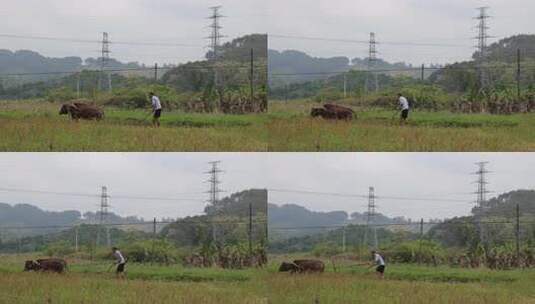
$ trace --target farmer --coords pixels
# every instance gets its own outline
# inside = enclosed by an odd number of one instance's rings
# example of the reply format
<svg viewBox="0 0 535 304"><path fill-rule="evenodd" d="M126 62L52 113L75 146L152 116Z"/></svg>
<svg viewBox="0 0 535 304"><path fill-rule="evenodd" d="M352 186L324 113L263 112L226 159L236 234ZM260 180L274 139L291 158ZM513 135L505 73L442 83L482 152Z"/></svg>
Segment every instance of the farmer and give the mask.
<svg viewBox="0 0 535 304"><path fill-rule="evenodd" d="M377 251L373 250L372 252L373 260L371 267L377 266L376 267L376 272L378 276L380 279L384 279L385 264L384 259Z"/></svg>
<svg viewBox="0 0 535 304"><path fill-rule="evenodd" d="M398 95L399 104L401 111L401 119L400 117L401 124L407 123L406 122L409 116L409 112L410 108L408 100L400 93Z"/></svg>
<svg viewBox="0 0 535 304"><path fill-rule="evenodd" d="M160 100L153 92L149 93L151 100L152 105L153 121L153 126L156 127L160 127L160 120L162 108Z"/></svg>
<svg viewBox="0 0 535 304"><path fill-rule="evenodd" d="M113 247L112 249L112 253L116 261L115 265L117 265L116 272L117 279L118 278L125 279L125 273L124 273L126 261L125 259L117 247Z"/></svg>

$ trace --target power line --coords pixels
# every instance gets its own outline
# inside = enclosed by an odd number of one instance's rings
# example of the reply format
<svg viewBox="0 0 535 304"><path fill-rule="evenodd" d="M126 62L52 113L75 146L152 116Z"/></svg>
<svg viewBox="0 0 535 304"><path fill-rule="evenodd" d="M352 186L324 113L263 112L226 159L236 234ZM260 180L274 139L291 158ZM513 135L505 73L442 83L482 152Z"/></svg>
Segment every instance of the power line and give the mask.
<svg viewBox="0 0 535 304"><path fill-rule="evenodd" d="M341 193L325 192L311 191L303 190L281 189L267 189L271 192L288 193L292 193L310 195L333 196L337 197L358 198L369 198L369 195L359 194ZM394 196L390 196L386 195L384 196L373 196L377 199L384 200L397 200L406 201L410 200L421 201L426 201L449 202L459 202L468 203L468 200L456 199L435 198L431 197L414 197Z"/></svg>
<svg viewBox="0 0 535 304"><path fill-rule="evenodd" d="M352 69L348 71L324 72L311 72L277 73L270 73L269 75L270 77L287 76L304 76L308 75L312 76L333 75L341 75L345 73L352 72L366 72L366 70L360 70ZM374 70L375 73L400 72L418 72L423 69L420 67L409 67L405 68L379 69ZM449 66L439 67L424 67L424 70L435 70L433 71L442 70L446 71L449 70L477 70L477 67L467 67L453 66ZM504 63L506 64L494 65L487 65L482 69L490 70L488 69L503 68L516 68L517 63ZM527 65L526 67L531 68L535 68L535 65Z"/></svg>
<svg viewBox="0 0 535 304"><path fill-rule="evenodd" d="M102 41L96 40L86 39L68 38L62 37L40 36L23 35L7 34L0 34L0 37L17 39L40 40L59 41L64 42L87 43L96 44ZM143 42L121 41L115 41L111 44L116 45L126 45L149 46L177 47L205 47L202 45L195 45L179 43L153 42Z"/></svg>
<svg viewBox="0 0 535 304"><path fill-rule="evenodd" d="M361 227L366 228L366 226L373 227L397 227L412 226L417 227L423 224L426 225L466 225L466 222L425 222L417 221L419 222L405 223L385 223L383 224L371 223L367 225L365 224L354 224L326 225L304 226L270 226L269 229L272 230L305 230L309 229L313 230L318 229L333 229L353 227ZM488 224L492 224L501 225L508 224L515 225L518 223L512 220L510 221L485 221L481 223ZM535 221L520 221L520 224L535 224Z"/></svg>
<svg viewBox="0 0 535 304"><path fill-rule="evenodd" d="M369 40L358 40L338 38L314 37L307 36L289 35L273 34L269 34L270 39L271 38L291 39L302 40L323 41L332 42L353 43L358 44L369 44ZM468 45L453 44L435 43L424 43L401 41L383 41L377 44L383 45L408 46L436 47L472 47Z"/></svg>
<svg viewBox="0 0 535 304"><path fill-rule="evenodd" d="M157 221L156 224L208 224L212 223L221 224L249 224L249 218L242 220L211 220L193 221L189 220L167 221ZM79 223L75 225L47 225L25 226L0 226L0 230L35 229L62 229L75 228L80 225ZM142 222L120 223L107 223L107 226L115 227L116 226L132 226L153 225L155 221L151 221L147 222ZM90 226L100 226L97 224L92 224L80 223L81 225ZM256 219L255 222L264 222L267 220L260 219Z"/></svg>
<svg viewBox="0 0 535 304"><path fill-rule="evenodd" d="M219 69L250 69L250 64L243 64L224 64L216 66L201 66L197 67L189 66L159 67L160 70L170 70L174 69L189 70L212 70L216 68ZM87 69L85 70L62 71L40 72L16 73L0 74L0 77L19 76L31 76L46 75L69 74L75 74L80 73L85 71L90 72L99 72L99 70L91 70ZM154 67L143 67L139 68L133 68L111 69L106 69L106 71L111 72L118 72L141 71L153 71ZM265 65L259 64L261 65L255 65L255 67L268 67Z"/></svg>
<svg viewBox="0 0 535 304"><path fill-rule="evenodd" d="M10 192L27 193L31 193L51 195L69 196L80 197L101 197L101 194L80 193L72 192L65 192L49 191L28 189L12 188L0 188L0 192ZM109 198L117 199L134 200L148 200L171 201L205 201L199 198L188 198L166 197L140 196L118 195L108 195ZM205 192L192 192L188 193L176 193L185 195L194 194L202 194Z"/></svg>

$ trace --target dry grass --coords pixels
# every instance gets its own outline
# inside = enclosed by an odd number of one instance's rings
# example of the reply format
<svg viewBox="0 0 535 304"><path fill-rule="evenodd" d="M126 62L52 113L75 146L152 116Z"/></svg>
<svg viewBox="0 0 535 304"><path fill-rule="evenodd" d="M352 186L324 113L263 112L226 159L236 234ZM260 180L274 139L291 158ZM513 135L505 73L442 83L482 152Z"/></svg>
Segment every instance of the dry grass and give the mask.
<svg viewBox="0 0 535 304"><path fill-rule="evenodd" d="M23 151L27 152L40 151L143 151L183 151L187 152L204 151L267 151L267 135L264 123L265 118L261 115L236 116L216 114L205 114L165 113L162 119L162 127L158 129L152 128L146 111L122 110L107 109L105 121L99 122L81 121L77 123L58 115L59 104L31 102L0 102L0 151Z"/></svg>
<svg viewBox="0 0 535 304"><path fill-rule="evenodd" d="M488 115L466 115L441 112L436 113L426 112L413 113L410 123L401 127L392 112L364 109L358 110L359 118L352 122L333 122L308 117L309 110L314 104L297 103L293 104L272 103L270 109L270 118L268 123L269 151L306 151L313 152L342 151L347 152L351 151L420 152L452 152L535 151L535 115L492 116Z"/></svg>

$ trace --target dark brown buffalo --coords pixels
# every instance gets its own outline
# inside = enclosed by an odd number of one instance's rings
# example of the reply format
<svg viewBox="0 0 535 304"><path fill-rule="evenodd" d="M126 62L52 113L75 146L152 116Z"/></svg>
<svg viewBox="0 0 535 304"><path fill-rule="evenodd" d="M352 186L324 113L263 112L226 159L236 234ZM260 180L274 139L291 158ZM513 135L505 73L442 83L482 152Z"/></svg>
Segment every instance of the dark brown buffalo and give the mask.
<svg viewBox="0 0 535 304"><path fill-rule="evenodd" d="M67 269L67 264L65 260L59 259L39 259L36 261L26 261L24 271L38 271L49 272L62 273Z"/></svg>
<svg viewBox="0 0 535 304"><path fill-rule="evenodd" d="M351 120L354 118L355 114L353 110L347 107L331 104L327 104L322 108L313 108L311 112L311 117L322 117L323 119L336 120Z"/></svg>
<svg viewBox="0 0 535 304"><path fill-rule="evenodd" d="M293 263L299 267L299 272L304 273L323 273L325 269L325 266L323 262L318 260L295 260Z"/></svg>
<svg viewBox="0 0 535 304"><path fill-rule="evenodd" d="M299 267L296 264L292 263L283 262L280 266L279 268L279 272L289 272L294 273L299 271Z"/></svg>
<svg viewBox="0 0 535 304"><path fill-rule="evenodd" d="M66 104L62 105L59 114L61 115L65 115L69 114L73 120L85 119L86 120L99 120L103 119L104 115L103 110L95 106L82 103L74 103L70 104Z"/></svg>
<svg viewBox="0 0 535 304"><path fill-rule="evenodd" d="M279 272L303 273L323 273L325 268L324 262L317 260L296 260L291 263L283 262L279 268Z"/></svg>

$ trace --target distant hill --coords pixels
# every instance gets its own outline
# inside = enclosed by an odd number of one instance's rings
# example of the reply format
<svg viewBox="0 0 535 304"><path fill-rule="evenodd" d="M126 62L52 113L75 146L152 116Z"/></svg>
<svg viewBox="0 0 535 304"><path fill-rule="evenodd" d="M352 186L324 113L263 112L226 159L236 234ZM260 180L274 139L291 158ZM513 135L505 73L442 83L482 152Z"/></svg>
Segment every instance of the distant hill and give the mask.
<svg viewBox="0 0 535 304"><path fill-rule="evenodd" d="M320 227L338 226L345 225L362 225L366 223L367 216L366 213L361 213L355 212L350 215L346 212L342 211L322 212L316 212L295 204L291 204L279 206L272 204L268 204L268 221L270 229L273 227L282 228L292 228L283 230L273 229L272 234L275 238L284 238L314 234L324 232ZM410 221L402 217L394 218L390 218L381 214L377 214L373 223L378 224L392 224L409 223ZM310 227L318 227L317 229Z"/></svg>
<svg viewBox="0 0 535 304"><path fill-rule="evenodd" d="M368 62L368 58L355 58L351 59L342 56L338 57L324 58L313 57L303 52L295 50L287 50L283 51L269 50L269 74L302 74L300 75L294 75L270 77L270 87L277 87L288 84L306 82L321 79L325 79L333 77L332 73L346 72L352 70L363 71L367 70ZM379 58L375 64L375 69L402 69L411 68L412 66L403 62L394 63L390 63ZM399 72L397 73L387 73L391 75L401 74L406 75L411 75L415 73Z"/></svg>
<svg viewBox="0 0 535 304"><path fill-rule="evenodd" d="M516 206L519 206L521 222L526 222L526 224L521 224L521 235L524 240L535 241L535 228L532 224L535 218L535 190L517 190L502 194L494 198L489 199L485 204L486 210L475 208L472 210L473 216L458 217L448 220L431 228L428 234L429 237L440 242L449 247L465 247L474 246L477 242L479 238L476 215L482 216L482 222L490 222L484 225L489 233L489 238L493 243L502 244L509 242L514 239L514 226L513 224L516 220Z"/></svg>
<svg viewBox="0 0 535 304"><path fill-rule="evenodd" d="M83 215L78 211L70 210L57 212L53 211L46 211L35 206L27 204L8 205L10 204L0 203L0 231L2 227L45 226L67 226L84 223L89 224L98 223L99 213L88 212ZM62 230L62 228L52 228L50 229L6 229L1 237L6 238L16 236L20 237L52 233ZM113 213L109 213L109 221L115 223L131 223L142 222L143 219L135 217L122 217ZM121 228L127 229L127 226Z"/></svg>
<svg viewBox="0 0 535 304"><path fill-rule="evenodd" d="M255 189L251 189L232 194L222 199L215 205L210 205L205 208L205 215L188 217L179 220L164 227L160 233L160 236L173 242L178 246L184 246L193 247L203 245L211 242L213 234L217 240L224 240L225 244L238 244L247 240L247 231L250 219L249 216L251 210L252 230L252 237L254 242L265 244L267 215L267 190Z"/></svg>
<svg viewBox="0 0 535 304"><path fill-rule="evenodd" d="M251 48L253 50L254 70L254 79L257 86L261 87L265 86L267 79L266 63L267 61L267 35L263 34L252 34L240 37L224 44L219 49L218 58L217 63L209 59L213 56L211 50L205 54L206 60L185 63L167 71L162 78L163 83L173 87L180 91L208 93L214 85L214 69L217 65L218 71L218 80L226 85L226 89L235 89L248 84L250 77Z"/></svg>
<svg viewBox="0 0 535 304"><path fill-rule="evenodd" d="M88 58L84 60L80 57L72 56L60 58L50 57L46 57L37 52L29 50L21 50L13 51L0 49L0 68L1 74L47 73L54 72L89 70L99 70L101 65L101 58ZM8 88L12 86L27 83L61 78L66 75L58 74L50 75L27 75L19 77L12 77L4 79L3 87ZM127 69L144 67L136 62L123 63L115 59L111 58L107 65L108 68L117 69Z"/></svg>
<svg viewBox="0 0 535 304"><path fill-rule="evenodd" d="M516 82L516 71L517 53L520 49L521 59L521 66L523 86L531 86L535 77L532 67L535 63L535 35L517 35L502 39L490 45L487 50L486 62L487 66L486 70L489 80L497 87L505 87L510 86ZM477 79L476 60L479 56L479 52L475 52L472 57L472 60L452 64L433 73L430 77L430 81L443 87L448 91L457 92L468 92L477 88Z"/></svg>

